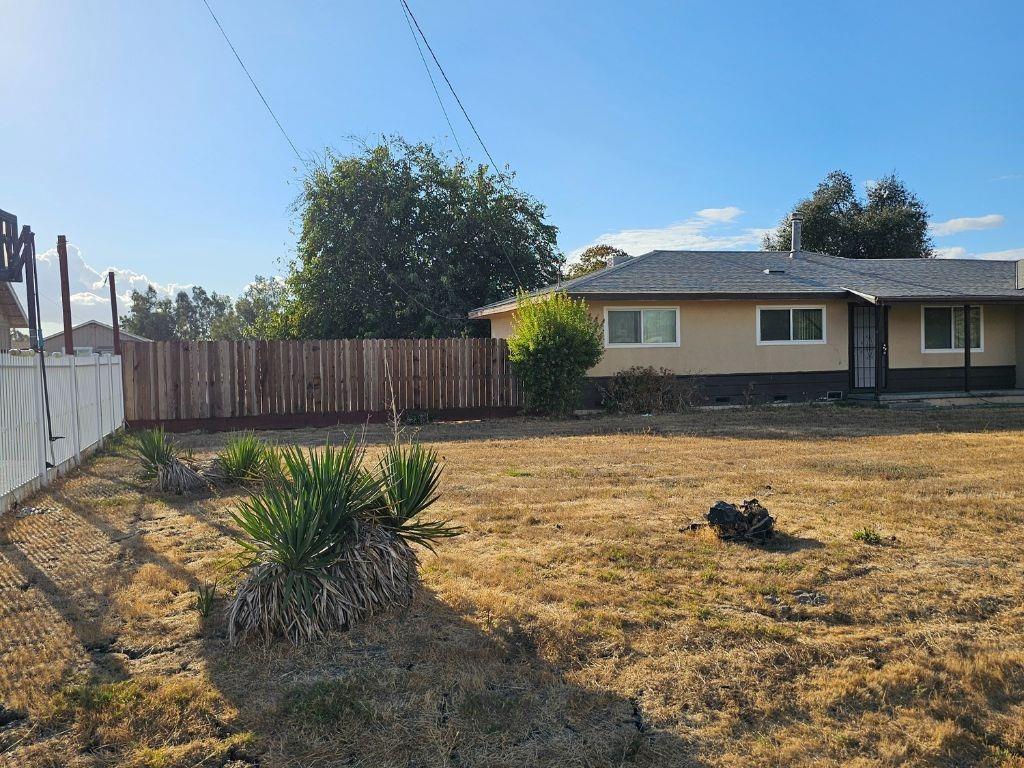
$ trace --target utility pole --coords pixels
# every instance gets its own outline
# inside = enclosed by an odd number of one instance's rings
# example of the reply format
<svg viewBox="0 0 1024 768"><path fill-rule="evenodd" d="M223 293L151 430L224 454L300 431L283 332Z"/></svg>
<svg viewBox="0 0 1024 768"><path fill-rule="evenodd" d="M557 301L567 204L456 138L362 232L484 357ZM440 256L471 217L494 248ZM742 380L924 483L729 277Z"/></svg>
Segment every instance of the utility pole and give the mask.
<svg viewBox="0 0 1024 768"><path fill-rule="evenodd" d="M26 285L27 310L29 327L30 346L33 351L41 351L40 337L37 314L34 250L34 235L26 224L23 228L19 242L21 243Z"/></svg>
<svg viewBox="0 0 1024 768"><path fill-rule="evenodd" d="M121 345L119 324L115 278L115 274L113 270L109 270L108 275L112 319L114 354L120 356L121 354Z"/></svg>
<svg viewBox="0 0 1024 768"><path fill-rule="evenodd" d="M58 235L57 248L59 264L64 337L64 352L68 355L74 355L74 348L70 296L67 249L66 235Z"/></svg>

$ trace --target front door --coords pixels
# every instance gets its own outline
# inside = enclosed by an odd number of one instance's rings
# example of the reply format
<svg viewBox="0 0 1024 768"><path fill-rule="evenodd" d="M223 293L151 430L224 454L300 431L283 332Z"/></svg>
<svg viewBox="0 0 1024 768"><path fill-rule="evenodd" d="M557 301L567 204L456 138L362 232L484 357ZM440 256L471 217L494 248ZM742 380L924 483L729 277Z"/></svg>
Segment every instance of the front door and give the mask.
<svg viewBox="0 0 1024 768"><path fill-rule="evenodd" d="M881 316L881 329L879 329L879 312L877 306L867 305L850 305L850 323L849 321L851 386L855 390L875 390L879 374L881 378L879 389L884 389L886 383L887 361L886 317L887 311L883 310ZM879 344L882 345L882 364L879 370L877 354Z"/></svg>

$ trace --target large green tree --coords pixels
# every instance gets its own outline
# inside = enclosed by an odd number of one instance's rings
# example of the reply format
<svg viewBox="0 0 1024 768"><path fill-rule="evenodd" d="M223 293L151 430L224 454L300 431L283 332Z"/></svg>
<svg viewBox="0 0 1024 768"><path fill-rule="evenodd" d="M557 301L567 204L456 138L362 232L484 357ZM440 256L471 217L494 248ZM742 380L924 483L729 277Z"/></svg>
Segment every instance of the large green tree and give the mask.
<svg viewBox="0 0 1024 768"><path fill-rule="evenodd" d="M247 338L280 338L285 335L283 310L286 300L286 287L279 279L257 276L236 302L226 295L207 291L200 286L193 286L190 292L180 291L173 297L161 297L153 286L148 286L145 292L133 291L128 313L121 317L121 324L126 331L155 340L235 340Z"/></svg>
<svg viewBox="0 0 1024 768"><path fill-rule="evenodd" d="M484 333L483 325L466 319L469 309L513 295L519 289L534 289L557 281L564 260L556 247L556 228L546 222L544 205L512 186L512 176L484 166L471 167L428 146L392 138L349 157L330 156L306 178L297 206L301 220L301 236L288 281L293 296L288 315L292 335L309 338L426 337Z"/></svg>
<svg viewBox="0 0 1024 768"><path fill-rule="evenodd" d="M838 170L828 174L811 196L797 203L793 210L803 214L801 249L849 258L925 258L933 256L932 244L928 234L928 213L923 203L894 173L868 186L866 199L859 198L850 175ZM786 216L774 232L764 236L764 247L769 250L791 250L790 216Z"/></svg>
<svg viewBox="0 0 1024 768"><path fill-rule="evenodd" d="M613 246L605 244L591 246L584 250L577 261L569 265L565 275L566 279L578 278L607 267L615 257L628 256L626 252Z"/></svg>

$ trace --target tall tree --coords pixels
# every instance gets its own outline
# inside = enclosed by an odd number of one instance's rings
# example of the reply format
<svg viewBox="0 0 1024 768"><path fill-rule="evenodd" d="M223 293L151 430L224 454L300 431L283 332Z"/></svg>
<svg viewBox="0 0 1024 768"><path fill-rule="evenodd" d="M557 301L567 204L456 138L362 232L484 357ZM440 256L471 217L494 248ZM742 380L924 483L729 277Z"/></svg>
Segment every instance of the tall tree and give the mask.
<svg viewBox="0 0 1024 768"><path fill-rule="evenodd" d="M294 298L288 310L289 333L306 338L381 337L424 337L482 333L484 327L465 318L469 309L513 295L518 288L534 289L557 281L564 260L556 247L556 228L545 221L545 206L512 186L512 176L483 166L471 168L424 144L410 144L396 137L349 157L330 156L306 178L297 206L303 227L288 282Z"/></svg>
<svg viewBox="0 0 1024 768"><path fill-rule="evenodd" d="M866 201L858 196L851 178L847 173L837 170L829 173L810 197L798 202L794 208L803 214L802 249L849 258L927 258L933 256L932 244L928 234L928 213L923 203L894 173L868 187ZM774 232L764 236L764 247L769 250L791 250L791 222L787 215Z"/></svg>
<svg viewBox="0 0 1024 768"><path fill-rule="evenodd" d="M170 298L160 298L155 288L150 284L145 292L132 291L128 313L120 317L120 326L128 332L154 340L173 340L179 338L177 330L175 314Z"/></svg>
<svg viewBox="0 0 1024 768"><path fill-rule="evenodd" d="M570 279L578 278L607 267L615 256L629 256L626 252L613 246L605 244L599 244L586 248L580 256L579 260L570 265L566 271L565 278Z"/></svg>

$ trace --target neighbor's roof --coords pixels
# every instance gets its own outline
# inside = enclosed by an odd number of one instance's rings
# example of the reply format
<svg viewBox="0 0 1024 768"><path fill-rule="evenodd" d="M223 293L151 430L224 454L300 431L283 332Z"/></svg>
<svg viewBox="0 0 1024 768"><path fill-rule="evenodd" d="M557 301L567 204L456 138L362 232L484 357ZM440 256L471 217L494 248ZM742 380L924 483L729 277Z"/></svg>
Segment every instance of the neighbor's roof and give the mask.
<svg viewBox="0 0 1024 768"><path fill-rule="evenodd" d="M2 282L0 285L0 314L11 328L23 328L28 326L28 319L22 304L12 284L7 282Z"/></svg>
<svg viewBox="0 0 1024 768"><path fill-rule="evenodd" d="M96 320L87 320L72 326L72 334L77 330L87 326L97 326L113 331L112 325ZM123 329L118 329L122 339L133 341L151 341L151 339L127 332ZM44 341L63 336L63 330L45 336Z"/></svg>
<svg viewBox="0 0 1024 768"><path fill-rule="evenodd" d="M1024 301L1024 290L1016 289L1016 263L1012 261L993 261L962 259L847 259L803 250L792 257L789 251L653 251L614 266L534 292L538 295L555 290L590 299L793 299L839 297L855 295L872 302L932 300ZM470 311L470 317L482 317L514 309L514 297Z"/></svg>

